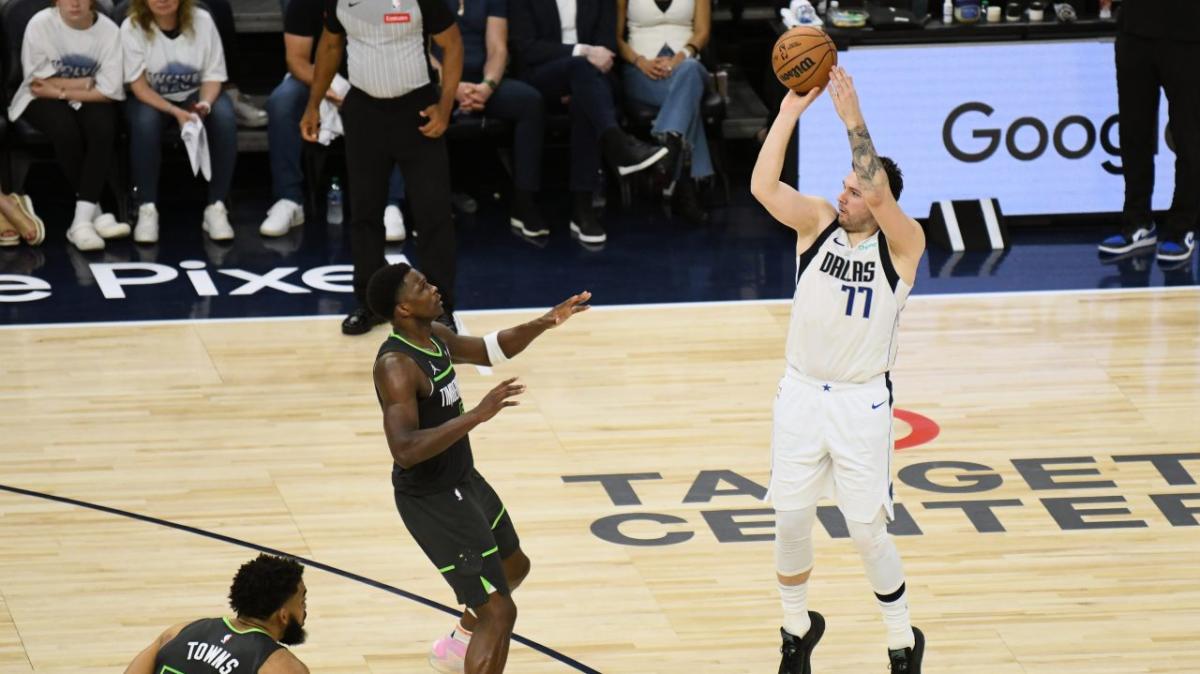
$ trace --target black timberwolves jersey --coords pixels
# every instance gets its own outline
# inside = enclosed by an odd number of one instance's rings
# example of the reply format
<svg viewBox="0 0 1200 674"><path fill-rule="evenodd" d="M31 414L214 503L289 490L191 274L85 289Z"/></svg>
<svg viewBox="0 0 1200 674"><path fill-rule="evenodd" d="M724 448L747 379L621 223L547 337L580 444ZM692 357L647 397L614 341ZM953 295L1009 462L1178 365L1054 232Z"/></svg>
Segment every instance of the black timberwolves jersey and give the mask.
<svg viewBox="0 0 1200 674"><path fill-rule="evenodd" d="M155 659L154 674L254 674L275 651L283 647L264 631L256 628L240 631L236 629L227 618L199 619L187 625L179 634L160 649Z"/></svg>
<svg viewBox="0 0 1200 674"><path fill-rule="evenodd" d="M393 352L403 353L414 361L429 380L432 389L430 395L418 398L418 411L419 429L427 429L439 426L461 415L464 411L453 365L446 344L432 335L433 349L426 349L410 342L394 331L381 346L377 355L377 360L385 354ZM421 495L452 489L467 477L473 466L473 459L468 436L464 436L443 452L408 469L404 469L397 464L393 466L392 479L395 489L403 493Z"/></svg>

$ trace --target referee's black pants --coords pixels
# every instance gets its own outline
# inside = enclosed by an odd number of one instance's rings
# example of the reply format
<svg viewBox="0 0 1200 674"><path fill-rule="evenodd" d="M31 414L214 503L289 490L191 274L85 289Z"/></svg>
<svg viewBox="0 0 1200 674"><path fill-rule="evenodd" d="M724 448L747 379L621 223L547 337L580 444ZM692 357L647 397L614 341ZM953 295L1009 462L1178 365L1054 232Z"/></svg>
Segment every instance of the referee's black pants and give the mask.
<svg viewBox="0 0 1200 674"><path fill-rule="evenodd" d="M455 305L456 245L451 210L448 156L444 137L427 138L417 128L426 121L418 113L438 100L438 93L430 85L396 98L376 99L356 88L350 89L341 108L345 139L351 213L351 245L354 268L353 281L355 295L361 307L366 307L366 288L371 275L386 264L384 256L385 235L383 217L387 203L389 179L393 166L398 164L406 185L408 203L419 235L416 239L416 263L431 283L439 287L446 312L452 312Z"/></svg>
<svg viewBox="0 0 1200 674"><path fill-rule="evenodd" d="M1154 39L1121 33L1116 37L1115 52L1117 73L1120 149L1125 181L1123 219L1127 230L1152 223L1151 199L1154 183L1154 156L1159 148L1158 128L1159 88L1164 89L1168 102L1168 116L1176 154L1173 198L1170 209L1158 232L1158 239L1178 240L1195 227L1200 210L1200 67L1200 42L1185 42L1168 39Z"/></svg>

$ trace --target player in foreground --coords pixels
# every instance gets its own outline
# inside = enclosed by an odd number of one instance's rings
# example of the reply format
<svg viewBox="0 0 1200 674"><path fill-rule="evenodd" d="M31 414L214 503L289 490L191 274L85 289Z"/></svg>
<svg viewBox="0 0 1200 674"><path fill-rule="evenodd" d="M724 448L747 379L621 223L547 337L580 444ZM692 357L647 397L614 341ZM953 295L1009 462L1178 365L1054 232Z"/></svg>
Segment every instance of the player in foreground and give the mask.
<svg viewBox="0 0 1200 674"><path fill-rule="evenodd" d="M788 142L800 116L822 92L814 87L803 97L789 91L762 147L752 174L751 191L775 218L797 232L796 287L786 343L786 367L774 405L771 478L768 497L776 511L775 565L784 615L779 674L810 674L812 653L826 627L821 614L807 610L807 583L813 568L812 529L819 499L834 498L845 519L882 612L887 631L888 656L892 673L919 674L924 650L924 634L911 626L902 563L885 525L893 516L891 477L892 433L892 398L889 371L896 359L898 318L914 282L926 241L920 225L902 211L897 202L904 182L895 162L875 152L850 75L835 65L827 88L837 113L846 126L852 155L852 171L845 177L836 208L821 197L803 195L778 180Z"/></svg>
<svg viewBox="0 0 1200 674"><path fill-rule="evenodd" d="M428 661L438 671L472 674L500 674L504 669L517 610L510 596L529 572L530 562L521 549L512 518L496 493L475 468L468 433L506 408L519 404L514 398L525 390L513 377L499 383L471 410L465 412L453 364L497 365L522 352L538 336L588 308L589 292L576 294L533 321L480 337L460 336L435 320L443 313L440 291L420 272L403 263L381 268L371 277L366 294L371 310L391 323L392 331L379 350L374 364L374 383L383 413L386 438L393 459L392 478L396 505L408 531L456 594L457 601L468 608L451 633L434 643Z"/></svg>

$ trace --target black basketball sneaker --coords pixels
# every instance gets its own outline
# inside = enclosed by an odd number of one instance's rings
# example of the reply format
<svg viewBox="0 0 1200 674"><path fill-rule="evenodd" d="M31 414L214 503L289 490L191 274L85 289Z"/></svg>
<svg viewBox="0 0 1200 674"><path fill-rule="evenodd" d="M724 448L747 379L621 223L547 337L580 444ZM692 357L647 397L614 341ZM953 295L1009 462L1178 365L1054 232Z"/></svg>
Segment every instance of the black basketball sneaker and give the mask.
<svg viewBox="0 0 1200 674"><path fill-rule="evenodd" d="M782 637L781 658L778 674L811 674L811 656L815 647L820 640L825 629L825 622L822 615L813 611L808 611L811 624L809 630L802 638L794 636L781 627L780 632Z"/></svg>
<svg viewBox="0 0 1200 674"><path fill-rule="evenodd" d="M915 640L913 648L889 649L890 671L894 673L913 674L920 674L925 642L923 634L918 628L912 627Z"/></svg>

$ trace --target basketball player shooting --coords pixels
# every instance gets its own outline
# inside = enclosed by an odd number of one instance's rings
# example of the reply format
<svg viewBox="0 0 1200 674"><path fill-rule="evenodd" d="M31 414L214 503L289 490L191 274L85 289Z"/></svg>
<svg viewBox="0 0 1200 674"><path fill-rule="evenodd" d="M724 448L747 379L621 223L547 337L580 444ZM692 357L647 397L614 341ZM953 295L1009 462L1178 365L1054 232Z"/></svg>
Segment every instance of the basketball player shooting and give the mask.
<svg viewBox="0 0 1200 674"><path fill-rule="evenodd" d="M890 461L893 450L890 370L896 357L898 317L915 280L916 270L925 245L922 228L898 206L903 176L893 160L878 155L868 132L851 77L840 67L832 68L827 89L833 104L848 132L852 171L845 176L836 207L821 197L805 195L778 180L787 146L800 116L820 96L821 88L813 87L803 97L789 91L760 151L752 176L751 192L773 217L796 231L797 280L786 344L786 367L774 405L771 476L768 497L776 511L775 559L783 616L780 674L810 674L812 653L826 627L821 614L807 610L807 583L814 567L812 532L818 500L832 497L842 512L884 617L891 672L919 674L924 648L923 633L911 626L902 563L885 525L893 516Z"/></svg>

